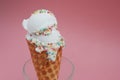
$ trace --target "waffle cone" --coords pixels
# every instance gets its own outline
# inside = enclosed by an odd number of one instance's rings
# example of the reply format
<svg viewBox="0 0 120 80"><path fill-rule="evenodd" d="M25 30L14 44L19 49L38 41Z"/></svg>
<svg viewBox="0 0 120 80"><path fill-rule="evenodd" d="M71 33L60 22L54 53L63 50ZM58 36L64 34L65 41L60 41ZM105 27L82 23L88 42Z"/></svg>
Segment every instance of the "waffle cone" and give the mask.
<svg viewBox="0 0 120 80"><path fill-rule="evenodd" d="M55 61L48 60L47 58L48 56L45 51L44 51L40 53L39 53L35 51L35 46L36 48L35 44L33 44L28 41L27 41L31 55L32 61L38 78L38 80L58 80L59 71L60 69L60 65L62 54L62 48L61 47L58 49L57 56Z"/></svg>

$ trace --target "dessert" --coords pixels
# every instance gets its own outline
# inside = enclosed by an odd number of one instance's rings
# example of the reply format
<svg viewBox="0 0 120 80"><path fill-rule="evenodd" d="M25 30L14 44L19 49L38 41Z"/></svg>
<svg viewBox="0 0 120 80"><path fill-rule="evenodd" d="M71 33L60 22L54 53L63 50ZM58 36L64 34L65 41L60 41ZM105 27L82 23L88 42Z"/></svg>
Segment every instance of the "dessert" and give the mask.
<svg viewBox="0 0 120 80"><path fill-rule="evenodd" d="M53 13L47 10L43 9L42 9L34 12L28 19L24 19L22 23L25 30L27 31L26 40L28 44L31 55L32 61L38 77L38 80L58 80L59 73L61 60L62 54L62 50L65 45L64 39L63 38L60 33L57 29L57 22L56 18Z"/></svg>

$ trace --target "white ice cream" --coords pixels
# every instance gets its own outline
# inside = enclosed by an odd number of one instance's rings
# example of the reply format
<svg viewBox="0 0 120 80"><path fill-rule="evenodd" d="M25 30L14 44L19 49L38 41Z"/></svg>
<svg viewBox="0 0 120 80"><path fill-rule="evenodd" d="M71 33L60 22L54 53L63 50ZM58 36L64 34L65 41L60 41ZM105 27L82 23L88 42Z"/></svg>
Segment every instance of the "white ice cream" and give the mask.
<svg viewBox="0 0 120 80"><path fill-rule="evenodd" d="M29 33L38 32L36 31L40 30L44 28L48 28L49 26L53 26L55 23L57 26L57 21L54 15L46 13L36 13L38 14L33 14L29 17L31 18L25 19L23 21L23 25L24 29L26 29Z"/></svg>
<svg viewBox="0 0 120 80"><path fill-rule="evenodd" d="M58 31L54 29L53 31L52 29L52 33L50 35L46 36L42 35L38 36L34 35L32 36L38 39L42 42L49 43L55 43L60 40L60 36L61 36L59 32L60 31Z"/></svg>
<svg viewBox="0 0 120 80"><path fill-rule="evenodd" d="M32 35L32 39L33 38L40 40L41 42L48 43L55 43L59 41L60 40L60 36L61 36L58 30L55 29L51 31L53 32L49 35L47 36L42 35L36 36L37 35ZM31 33L30 35L29 33L25 36L28 38L30 38Z"/></svg>

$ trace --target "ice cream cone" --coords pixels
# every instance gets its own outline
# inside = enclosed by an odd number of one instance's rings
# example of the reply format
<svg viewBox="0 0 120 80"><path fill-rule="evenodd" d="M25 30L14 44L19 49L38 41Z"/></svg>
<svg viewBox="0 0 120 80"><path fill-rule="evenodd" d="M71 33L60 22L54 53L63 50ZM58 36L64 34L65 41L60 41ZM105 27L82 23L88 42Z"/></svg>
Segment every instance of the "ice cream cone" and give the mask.
<svg viewBox="0 0 120 80"><path fill-rule="evenodd" d="M58 80L59 71L60 69L60 65L62 54L62 49L65 45L64 39L63 38L59 31L58 32L57 25L57 21L55 16L54 15L54 14L47 10L43 9L42 10L38 10L33 13L28 19L24 19L22 24L23 24L24 29L27 31L26 39L28 44L31 55L32 61L36 71L37 77L38 75L38 80Z"/></svg>
<svg viewBox="0 0 120 80"><path fill-rule="evenodd" d="M62 47L59 48L57 52L56 60L54 61L52 61L48 59L48 54L47 56L46 51L41 51L43 52L39 53L35 51L36 45L33 43L29 43L31 42L27 40L27 41L31 55L32 60L34 67L35 68L38 79L39 80L58 80L59 71L60 69L60 65L62 54Z"/></svg>

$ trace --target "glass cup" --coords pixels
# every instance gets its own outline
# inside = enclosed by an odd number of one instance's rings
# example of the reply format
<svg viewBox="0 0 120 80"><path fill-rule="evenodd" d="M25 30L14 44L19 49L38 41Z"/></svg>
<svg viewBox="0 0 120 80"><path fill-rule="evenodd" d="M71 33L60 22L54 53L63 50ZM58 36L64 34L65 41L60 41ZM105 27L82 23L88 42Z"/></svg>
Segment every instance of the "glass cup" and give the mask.
<svg viewBox="0 0 120 80"><path fill-rule="evenodd" d="M73 75L74 73L74 68L75 70L74 65L68 58L64 57L62 57L62 59L60 67L59 79L57 80L72 80ZM24 80L38 80L37 77L36 72L35 72L33 64L31 59L30 59L26 61L23 67L23 72Z"/></svg>

